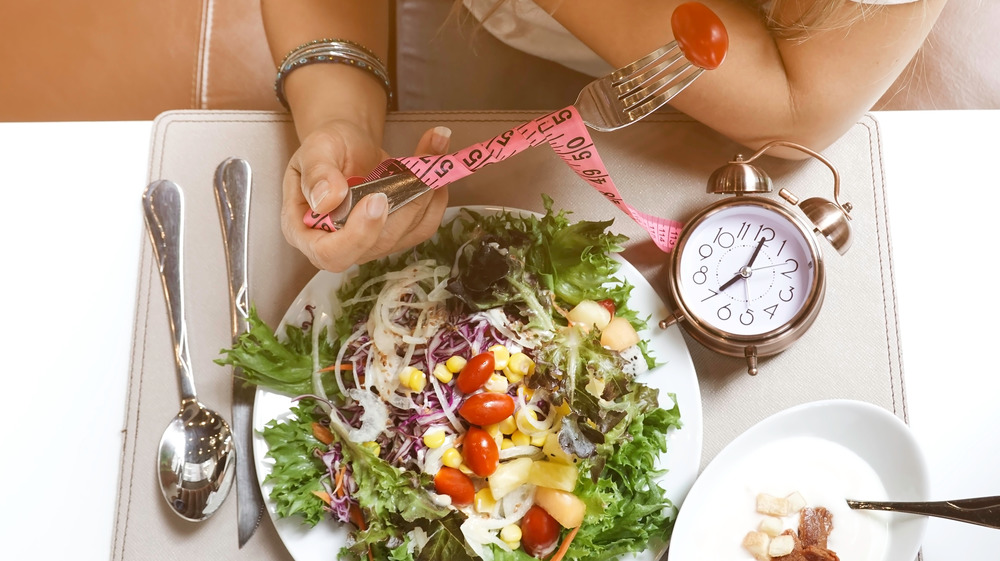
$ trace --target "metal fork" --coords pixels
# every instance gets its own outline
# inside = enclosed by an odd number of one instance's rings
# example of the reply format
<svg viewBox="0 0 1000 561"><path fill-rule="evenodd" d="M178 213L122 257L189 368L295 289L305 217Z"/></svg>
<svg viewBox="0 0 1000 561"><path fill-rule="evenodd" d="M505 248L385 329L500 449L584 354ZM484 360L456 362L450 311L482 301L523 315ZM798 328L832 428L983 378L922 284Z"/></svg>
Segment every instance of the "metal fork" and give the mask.
<svg viewBox="0 0 1000 561"><path fill-rule="evenodd" d="M614 131L636 122L660 108L693 82L705 70L692 64L684 55L676 40L667 44L631 63L589 83L580 93L574 105L587 127L603 132ZM370 173L366 181L350 187L347 195L340 205L327 215L335 228L341 228L356 204L368 194L381 192L387 194L389 214L431 189L397 161L387 160ZM321 215L309 214L314 222Z"/></svg>
<svg viewBox="0 0 1000 561"><path fill-rule="evenodd" d="M616 130L632 124L660 108L691 84L705 70L690 63L684 56L676 41L672 41L666 45L625 66L587 84L580 93L574 105L589 128L604 132Z"/></svg>

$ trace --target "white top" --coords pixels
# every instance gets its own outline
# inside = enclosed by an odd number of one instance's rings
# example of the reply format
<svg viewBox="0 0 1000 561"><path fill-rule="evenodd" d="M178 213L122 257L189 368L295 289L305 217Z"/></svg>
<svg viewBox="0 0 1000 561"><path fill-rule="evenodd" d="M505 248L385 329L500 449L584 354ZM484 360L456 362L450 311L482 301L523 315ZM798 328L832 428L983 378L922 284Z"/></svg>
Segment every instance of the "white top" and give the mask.
<svg viewBox="0 0 1000 561"><path fill-rule="evenodd" d="M499 40L514 48L532 55L559 63L569 68L595 77L607 74L615 69L567 30L548 13L532 0L511 0L501 1L495 12L483 21L498 0L463 0L464 4L477 19L482 22L485 29ZM918 0L851 0L859 3L887 5L909 3Z"/></svg>

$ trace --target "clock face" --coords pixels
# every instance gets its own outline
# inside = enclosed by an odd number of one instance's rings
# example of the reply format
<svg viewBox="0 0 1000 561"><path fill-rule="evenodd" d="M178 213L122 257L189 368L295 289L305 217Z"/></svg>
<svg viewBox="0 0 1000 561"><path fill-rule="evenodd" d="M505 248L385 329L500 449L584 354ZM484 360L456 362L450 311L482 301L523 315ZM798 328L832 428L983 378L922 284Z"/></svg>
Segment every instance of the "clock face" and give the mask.
<svg viewBox="0 0 1000 561"><path fill-rule="evenodd" d="M676 268L677 289L690 315L698 321L725 333L740 336L753 336L768 333L785 326L796 319L810 301L816 288L817 250L811 233L796 225L790 218L766 205L754 204L729 204L710 212L686 234Z"/></svg>

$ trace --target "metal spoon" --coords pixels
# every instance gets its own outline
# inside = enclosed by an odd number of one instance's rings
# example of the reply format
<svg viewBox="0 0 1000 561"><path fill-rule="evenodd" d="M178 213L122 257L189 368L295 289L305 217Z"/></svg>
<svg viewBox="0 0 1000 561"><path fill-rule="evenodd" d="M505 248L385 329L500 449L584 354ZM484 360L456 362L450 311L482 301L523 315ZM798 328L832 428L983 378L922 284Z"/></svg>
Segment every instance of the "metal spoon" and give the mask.
<svg viewBox="0 0 1000 561"><path fill-rule="evenodd" d="M182 272L184 199L181 189L171 181L162 180L150 183L142 197L146 223L154 251L165 294L181 399L179 413L166 428L160 442L158 460L159 481L163 495L175 513L187 520L200 521L208 518L217 510L229 493L233 482L235 453L229 425L218 413L204 407L197 399L188 348L184 310Z"/></svg>
<svg viewBox="0 0 1000 561"><path fill-rule="evenodd" d="M891 511L944 518L994 528L1000 529L1000 496L984 497L945 501L923 502L880 502L847 500L848 506L853 509Z"/></svg>

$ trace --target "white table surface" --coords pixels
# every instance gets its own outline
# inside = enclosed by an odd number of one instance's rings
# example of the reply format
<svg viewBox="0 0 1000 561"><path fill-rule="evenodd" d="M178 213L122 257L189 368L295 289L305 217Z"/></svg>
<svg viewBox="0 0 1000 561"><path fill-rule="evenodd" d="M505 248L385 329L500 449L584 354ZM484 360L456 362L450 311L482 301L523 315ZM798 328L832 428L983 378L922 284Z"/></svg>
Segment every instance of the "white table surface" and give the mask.
<svg viewBox="0 0 1000 561"><path fill-rule="evenodd" d="M146 183L151 122L102 123L0 123L0 232L4 289L0 292L5 388L0 395L3 459L0 463L0 556L6 559L63 558L104 561L110 559L140 243L144 243L139 197ZM1000 130L1000 112L948 112L875 113L881 126L910 424L927 455L934 499L1000 495L1000 438L995 437L1000 421L1000 369L988 349L995 347L1000 303L996 291L998 225L994 211L1000 207L1000 181L994 170L1000 143L991 131ZM996 558L1000 549L1000 531L931 518L924 545L924 561Z"/></svg>

